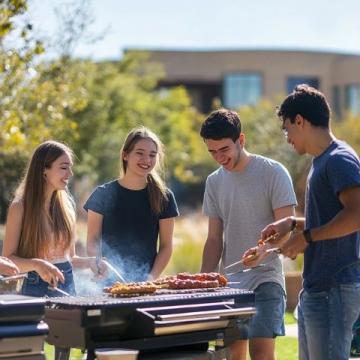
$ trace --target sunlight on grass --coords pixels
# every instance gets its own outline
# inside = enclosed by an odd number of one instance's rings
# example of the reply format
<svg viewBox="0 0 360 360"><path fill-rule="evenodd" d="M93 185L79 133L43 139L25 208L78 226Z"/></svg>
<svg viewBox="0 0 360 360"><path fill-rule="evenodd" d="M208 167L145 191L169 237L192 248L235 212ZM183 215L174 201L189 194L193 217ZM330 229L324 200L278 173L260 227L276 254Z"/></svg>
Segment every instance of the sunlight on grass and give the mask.
<svg viewBox="0 0 360 360"><path fill-rule="evenodd" d="M45 355L47 360L53 360L54 358L54 346L45 343ZM80 360L82 359L84 354L78 349L71 349L69 360Z"/></svg>
<svg viewBox="0 0 360 360"><path fill-rule="evenodd" d="M298 323L297 322L292 312L286 312L285 314L285 318L284 320L286 325L294 324Z"/></svg>
<svg viewBox="0 0 360 360"><path fill-rule="evenodd" d="M279 360L297 360L298 358L298 339L294 337L278 337L276 340L276 359Z"/></svg>

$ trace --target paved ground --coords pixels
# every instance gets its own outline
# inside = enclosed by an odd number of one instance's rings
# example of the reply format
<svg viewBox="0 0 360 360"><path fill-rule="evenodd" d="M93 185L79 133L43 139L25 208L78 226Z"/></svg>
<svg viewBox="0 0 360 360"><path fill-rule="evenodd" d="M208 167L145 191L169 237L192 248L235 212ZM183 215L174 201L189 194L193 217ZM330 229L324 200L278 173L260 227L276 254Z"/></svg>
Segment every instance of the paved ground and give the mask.
<svg viewBox="0 0 360 360"><path fill-rule="evenodd" d="M292 324L290 325L286 325L285 328L285 332L286 336L297 337L298 337L298 335L297 324Z"/></svg>

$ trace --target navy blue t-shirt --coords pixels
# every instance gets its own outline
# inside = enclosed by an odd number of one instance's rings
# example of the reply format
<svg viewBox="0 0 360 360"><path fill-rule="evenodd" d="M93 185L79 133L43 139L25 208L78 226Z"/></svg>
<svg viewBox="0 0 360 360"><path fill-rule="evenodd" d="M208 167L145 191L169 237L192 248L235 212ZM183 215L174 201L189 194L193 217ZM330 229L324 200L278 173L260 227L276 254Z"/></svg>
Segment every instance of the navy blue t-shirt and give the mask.
<svg viewBox="0 0 360 360"><path fill-rule="evenodd" d="M102 256L106 257L124 276L127 281L140 281L145 280L153 265L157 252L157 246L159 231L159 220L178 216L179 212L177 206L173 193L168 189L168 199L165 203L164 209L158 216L151 210L147 188L140 190L131 190L121 186L117 180L114 180L97 187L86 202L83 208L87 211L90 210L103 215L101 248Z"/></svg>
<svg viewBox="0 0 360 360"><path fill-rule="evenodd" d="M305 208L306 228L316 228L327 223L337 215L343 208L338 195L349 187L360 186L360 163L359 158L354 150L344 142L336 140L320 155L314 159L307 179L306 200ZM346 284L360 282L360 231L339 238L323 241L317 241L309 245L305 251L304 258L304 288L310 291L318 291L326 289L337 284Z"/></svg>

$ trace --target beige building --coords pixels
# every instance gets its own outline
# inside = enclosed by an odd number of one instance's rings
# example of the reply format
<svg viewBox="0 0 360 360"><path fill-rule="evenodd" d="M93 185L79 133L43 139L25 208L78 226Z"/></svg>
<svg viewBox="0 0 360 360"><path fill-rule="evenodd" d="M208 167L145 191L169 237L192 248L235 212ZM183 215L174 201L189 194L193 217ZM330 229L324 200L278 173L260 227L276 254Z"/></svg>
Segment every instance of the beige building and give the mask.
<svg viewBox="0 0 360 360"><path fill-rule="evenodd" d="M162 63L165 69L166 75L160 86L167 87L178 85L184 85L188 90L196 107L203 112L209 112L214 98L219 98L225 107L234 108L249 104L254 104L262 98L273 98L280 94L288 94L297 84L307 83L321 90L328 98L335 114L340 116L347 110L360 116L360 55L306 51L249 50L219 51L164 51L150 50L152 60Z"/></svg>

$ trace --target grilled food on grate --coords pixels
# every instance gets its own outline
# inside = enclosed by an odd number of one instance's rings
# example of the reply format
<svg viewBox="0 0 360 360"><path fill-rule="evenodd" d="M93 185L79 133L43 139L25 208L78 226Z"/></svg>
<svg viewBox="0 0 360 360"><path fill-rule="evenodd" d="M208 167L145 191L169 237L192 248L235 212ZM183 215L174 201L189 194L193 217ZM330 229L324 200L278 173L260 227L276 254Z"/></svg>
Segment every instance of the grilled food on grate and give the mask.
<svg viewBox="0 0 360 360"><path fill-rule="evenodd" d="M227 284L227 280L224 276L220 274L215 272L210 272L212 273L198 273L194 274L184 273L180 273L177 275L177 279L182 280L207 281L218 281L220 287L221 286L226 286Z"/></svg>
<svg viewBox="0 0 360 360"><path fill-rule="evenodd" d="M104 291L114 296L130 296L150 294L154 293L157 289L158 288L154 283L148 282L141 282L135 283L137 282L122 284L124 283L117 282L110 287L104 289Z"/></svg>
<svg viewBox="0 0 360 360"><path fill-rule="evenodd" d="M168 283L168 289L174 289L172 290L183 289L193 289L212 288L218 288L220 283L216 280L211 281L209 280L193 280L185 279L183 280L170 280Z"/></svg>
<svg viewBox="0 0 360 360"><path fill-rule="evenodd" d="M132 296L152 294L158 289L180 290L181 289L200 289L224 287L227 285L227 279L221 274L213 272L214 273L199 273L195 274L185 273L180 273L176 275L163 277L151 282L134 282L125 284L118 282L115 283L110 287L105 288L104 291L114 296Z"/></svg>
<svg viewBox="0 0 360 360"><path fill-rule="evenodd" d="M227 284L227 279L222 275L218 273L213 272L211 273L199 273L195 274L185 273L180 273L173 276L169 276L155 280L154 283L161 288L176 289L187 289L204 288L208 288L225 287Z"/></svg>

